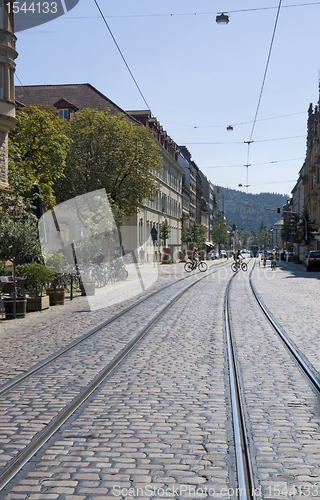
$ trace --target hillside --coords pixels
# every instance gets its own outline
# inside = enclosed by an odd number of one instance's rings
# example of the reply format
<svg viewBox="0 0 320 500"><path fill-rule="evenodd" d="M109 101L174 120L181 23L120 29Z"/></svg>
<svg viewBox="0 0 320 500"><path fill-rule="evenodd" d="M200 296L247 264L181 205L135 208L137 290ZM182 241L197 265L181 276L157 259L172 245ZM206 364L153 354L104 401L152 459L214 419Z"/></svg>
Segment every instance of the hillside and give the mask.
<svg viewBox="0 0 320 500"><path fill-rule="evenodd" d="M282 218L277 212L266 210L268 208L275 209L280 206L281 210L283 206L287 201L289 196L273 193L268 193L252 194L227 188L223 188L220 195L218 195L219 209L225 212L226 222L231 225L236 224L238 229L251 230L258 234L262 220L269 231L273 224Z"/></svg>

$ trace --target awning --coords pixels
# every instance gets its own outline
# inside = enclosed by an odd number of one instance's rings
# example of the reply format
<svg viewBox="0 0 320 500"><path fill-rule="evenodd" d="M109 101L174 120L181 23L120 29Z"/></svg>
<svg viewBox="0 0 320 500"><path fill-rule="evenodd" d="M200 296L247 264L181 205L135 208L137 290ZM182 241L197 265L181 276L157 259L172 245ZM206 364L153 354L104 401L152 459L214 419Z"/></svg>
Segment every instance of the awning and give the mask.
<svg viewBox="0 0 320 500"><path fill-rule="evenodd" d="M206 243L204 243L208 246L213 247L214 245L210 242L206 241Z"/></svg>

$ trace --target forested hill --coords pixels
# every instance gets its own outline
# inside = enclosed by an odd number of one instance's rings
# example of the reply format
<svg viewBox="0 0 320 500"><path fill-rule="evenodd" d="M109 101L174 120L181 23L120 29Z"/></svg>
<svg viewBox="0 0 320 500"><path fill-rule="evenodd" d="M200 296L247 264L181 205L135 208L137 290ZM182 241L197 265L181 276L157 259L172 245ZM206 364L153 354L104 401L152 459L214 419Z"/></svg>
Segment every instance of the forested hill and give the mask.
<svg viewBox="0 0 320 500"><path fill-rule="evenodd" d="M241 191L234 190L226 188L222 188L220 194L218 195L219 209L224 210L227 223L231 225L236 224L238 229L251 230L258 234L262 220L269 231L273 224L282 218L277 212L266 210L268 208L275 209L279 206L282 211L283 205L288 201L288 196L274 193L268 193L252 194Z"/></svg>

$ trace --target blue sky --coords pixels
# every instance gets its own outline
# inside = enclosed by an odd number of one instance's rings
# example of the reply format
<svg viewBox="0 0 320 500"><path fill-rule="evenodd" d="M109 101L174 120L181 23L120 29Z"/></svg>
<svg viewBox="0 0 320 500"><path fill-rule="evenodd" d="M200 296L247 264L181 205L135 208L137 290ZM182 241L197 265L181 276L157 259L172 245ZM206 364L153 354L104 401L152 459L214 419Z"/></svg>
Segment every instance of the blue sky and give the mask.
<svg viewBox="0 0 320 500"><path fill-rule="evenodd" d="M247 146L244 141L249 140L256 111L277 12L278 0L260 0L257 10L257 2L252 0L192 0L179 0L156 2L144 0L108 2L99 0L100 6L135 78L153 114L176 143L187 146L198 166L214 184L239 190L238 184L247 184ZM319 98L318 77L320 66L320 4L287 7L300 2L287 0L282 4L263 93L250 148L248 176L249 193L274 192L290 195L305 157L306 147L307 111L310 103L317 104ZM23 85L43 84L90 83L125 110L146 109L146 105L129 74L93 0L80 0L77 6L65 16L38 27L18 33L16 72ZM214 19L218 12L229 12L230 21L228 25L218 26ZM228 125L233 125L233 132L225 130Z"/></svg>

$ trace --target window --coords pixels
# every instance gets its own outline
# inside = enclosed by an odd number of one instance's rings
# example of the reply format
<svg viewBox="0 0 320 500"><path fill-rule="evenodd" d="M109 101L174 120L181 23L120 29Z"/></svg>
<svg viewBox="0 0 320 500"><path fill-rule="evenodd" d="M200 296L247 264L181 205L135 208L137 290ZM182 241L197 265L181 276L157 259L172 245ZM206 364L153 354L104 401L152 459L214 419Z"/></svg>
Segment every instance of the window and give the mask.
<svg viewBox="0 0 320 500"><path fill-rule="evenodd" d="M143 220L144 219L140 218L139 223L139 245L142 245L144 240L143 235Z"/></svg>
<svg viewBox="0 0 320 500"><path fill-rule="evenodd" d="M0 29L4 29L4 15L7 15L7 13L3 7L3 0L0 0Z"/></svg>
<svg viewBox="0 0 320 500"><path fill-rule="evenodd" d="M59 109L59 115L66 119L70 118L69 117L69 110L67 109Z"/></svg>

